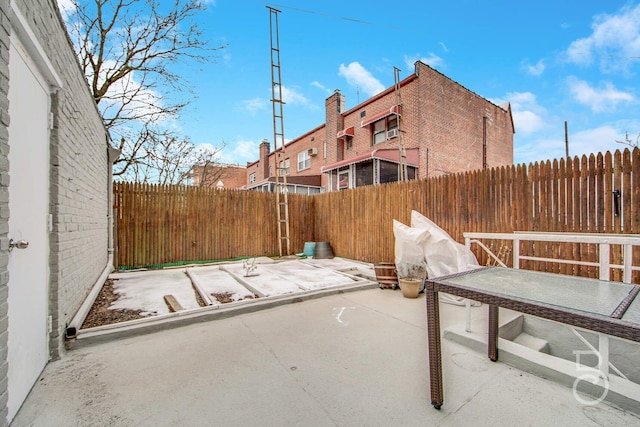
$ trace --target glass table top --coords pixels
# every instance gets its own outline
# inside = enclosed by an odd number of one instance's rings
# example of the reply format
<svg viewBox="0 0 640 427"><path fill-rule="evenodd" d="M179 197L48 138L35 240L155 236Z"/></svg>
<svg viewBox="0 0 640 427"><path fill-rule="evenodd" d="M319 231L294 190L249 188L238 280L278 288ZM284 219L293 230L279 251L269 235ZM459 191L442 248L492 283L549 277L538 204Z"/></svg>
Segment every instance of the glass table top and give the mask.
<svg viewBox="0 0 640 427"><path fill-rule="evenodd" d="M459 285L476 290L518 298L605 316L611 316L618 306L631 291L634 285L579 277L523 270L496 267L477 270L471 273L441 281L453 285ZM640 323L640 302L634 301L635 310L630 312L631 306L627 312L629 316L628 320Z"/></svg>
<svg viewBox="0 0 640 427"><path fill-rule="evenodd" d="M627 321L634 323L640 324L640 294L634 300L634 302L629 307L621 319Z"/></svg>

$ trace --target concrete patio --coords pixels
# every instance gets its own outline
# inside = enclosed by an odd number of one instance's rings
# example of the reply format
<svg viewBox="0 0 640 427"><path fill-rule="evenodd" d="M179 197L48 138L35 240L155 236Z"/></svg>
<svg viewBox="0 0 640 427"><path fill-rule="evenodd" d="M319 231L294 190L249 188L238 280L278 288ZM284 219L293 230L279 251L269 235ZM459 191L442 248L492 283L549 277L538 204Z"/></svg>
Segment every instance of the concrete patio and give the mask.
<svg viewBox="0 0 640 427"><path fill-rule="evenodd" d="M13 422L11 426L210 426L265 426L288 425L313 426L414 426L422 425L465 426L531 425L596 426L640 425L640 417L604 403L586 406L576 400L571 389L526 373L500 362L492 363L482 354L449 340L443 340L444 406L438 411L430 405L424 294L417 299L404 299L400 291L370 289L336 294L292 304L283 299L282 306L81 347L67 353L63 359L49 364ZM442 328L464 323L464 308L441 303ZM486 306L472 309L473 324L485 324Z"/></svg>

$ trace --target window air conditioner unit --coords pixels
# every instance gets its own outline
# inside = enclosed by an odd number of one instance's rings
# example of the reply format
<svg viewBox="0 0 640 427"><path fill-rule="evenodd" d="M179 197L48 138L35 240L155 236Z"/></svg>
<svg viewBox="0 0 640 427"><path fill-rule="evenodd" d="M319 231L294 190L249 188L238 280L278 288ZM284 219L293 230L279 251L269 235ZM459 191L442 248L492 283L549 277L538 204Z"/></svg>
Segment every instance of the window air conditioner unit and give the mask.
<svg viewBox="0 0 640 427"><path fill-rule="evenodd" d="M396 129L389 130L387 133L387 139L391 139L399 136L399 131L396 127Z"/></svg>
<svg viewBox="0 0 640 427"><path fill-rule="evenodd" d="M314 147L315 148L312 148L308 149L308 155L311 156L316 156L318 153L318 149Z"/></svg>

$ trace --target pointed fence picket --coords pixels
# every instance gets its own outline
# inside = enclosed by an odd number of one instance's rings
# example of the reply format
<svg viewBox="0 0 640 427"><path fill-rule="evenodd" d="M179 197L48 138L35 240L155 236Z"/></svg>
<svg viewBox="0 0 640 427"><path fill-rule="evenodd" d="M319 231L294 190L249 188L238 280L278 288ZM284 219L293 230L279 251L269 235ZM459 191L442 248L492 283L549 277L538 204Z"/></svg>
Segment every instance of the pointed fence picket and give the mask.
<svg viewBox="0 0 640 427"><path fill-rule="evenodd" d="M310 196L291 194L289 199L291 248L295 252L301 252L306 241L328 241L336 255L369 262L392 261L394 257L393 218L409 225L411 210L417 210L434 221L459 242L463 242L463 232L489 232L538 231L633 234L640 233L640 149L629 150L522 165L507 166L423 179L365 187ZM274 255L278 253L275 204L271 193L182 186L166 186L116 182L114 186L114 206L117 220L117 265L126 267L157 266L180 262L228 259L241 256ZM574 243L553 246L532 241L519 249L523 255L541 254L597 262L596 250ZM524 261L523 268L562 272L573 267ZM597 277L595 268L580 267L574 273ZM612 263L622 258L622 247L611 247ZM634 248L633 254L635 265L640 261L640 249ZM486 262L485 256L478 251L482 263ZM508 245L508 242L492 242L496 245Z"/></svg>

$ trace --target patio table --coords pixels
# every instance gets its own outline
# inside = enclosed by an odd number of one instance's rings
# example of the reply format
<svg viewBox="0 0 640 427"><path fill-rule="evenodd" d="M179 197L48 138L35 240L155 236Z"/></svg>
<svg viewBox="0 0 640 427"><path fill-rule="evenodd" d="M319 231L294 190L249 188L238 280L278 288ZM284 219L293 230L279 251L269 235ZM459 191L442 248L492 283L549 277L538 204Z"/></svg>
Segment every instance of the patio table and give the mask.
<svg viewBox="0 0 640 427"><path fill-rule="evenodd" d="M438 410L443 402L443 389L438 291L489 304L488 357L493 361L498 361L498 309L501 307L609 335L640 342L640 290L640 286L623 283L549 273L499 267L488 267L426 280L427 331L428 332L431 403Z"/></svg>

